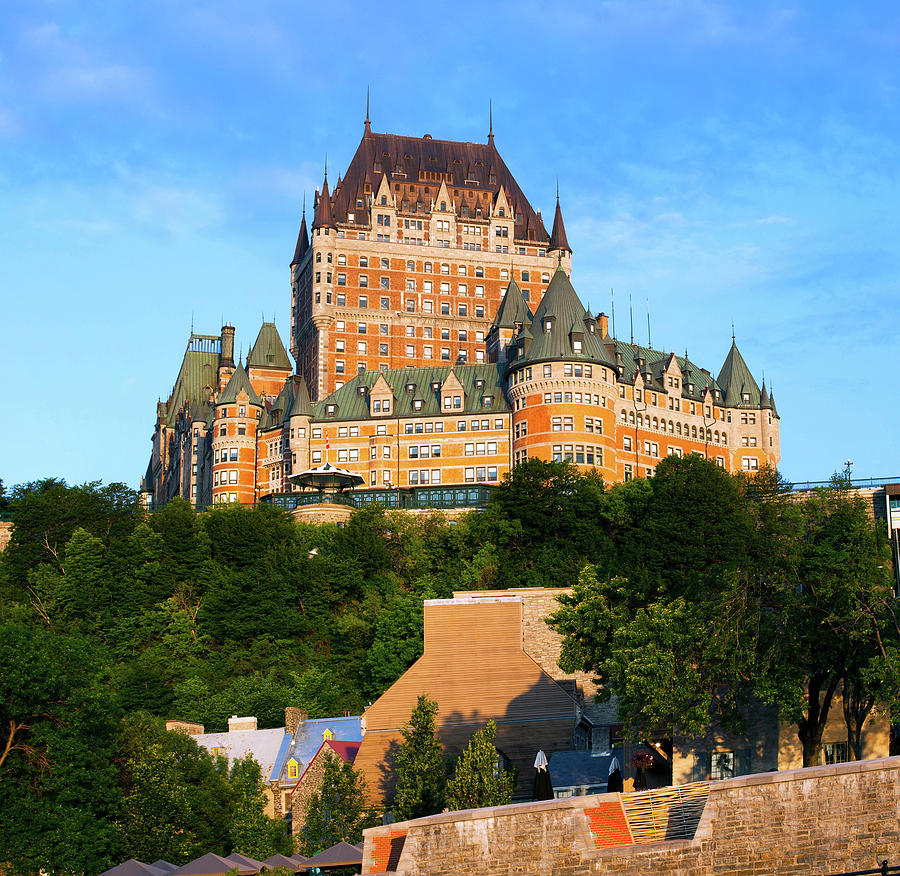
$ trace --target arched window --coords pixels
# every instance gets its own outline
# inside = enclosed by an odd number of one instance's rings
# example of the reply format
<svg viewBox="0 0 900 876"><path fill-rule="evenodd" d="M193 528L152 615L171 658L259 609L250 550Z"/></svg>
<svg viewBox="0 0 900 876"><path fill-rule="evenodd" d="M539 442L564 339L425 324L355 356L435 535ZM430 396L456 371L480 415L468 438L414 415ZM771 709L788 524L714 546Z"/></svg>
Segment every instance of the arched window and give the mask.
<svg viewBox="0 0 900 876"><path fill-rule="evenodd" d="M655 416L653 419L653 426L654 430L658 430L658 420Z"/></svg>
<svg viewBox="0 0 900 876"><path fill-rule="evenodd" d="M682 427L680 422L679 422L677 423L676 424L676 431L679 436L682 434Z"/></svg>
<svg viewBox="0 0 900 876"><path fill-rule="evenodd" d="M692 433L691 437L695 439L697 438L697 430L696 426L692 426Z"/></svg>

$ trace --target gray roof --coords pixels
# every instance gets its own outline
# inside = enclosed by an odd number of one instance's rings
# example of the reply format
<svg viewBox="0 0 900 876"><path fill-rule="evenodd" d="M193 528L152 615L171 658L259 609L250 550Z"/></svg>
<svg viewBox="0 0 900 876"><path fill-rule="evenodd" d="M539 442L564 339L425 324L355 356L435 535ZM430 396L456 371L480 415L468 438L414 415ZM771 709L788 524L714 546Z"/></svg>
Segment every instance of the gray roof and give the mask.
<svg viewBox="0 0 900 876"><path fill-rule="evenodd" d="M180 369L175 381L172 392L167 402L161 404L162 420L169 426L173 425L178 412L186 403L191 407L208 400L209 392L208 387L215 391L218 385L219 347L221 340L219 336L199 335L191 333ZM194 417L194 419L203 419L203 417Z"/></svg>
<svg viewBox="0 0 900 876"><path fill-rule="evenodd" d="M211 752L218 748L224 749L223 754L228 758L229 765L250 753L256 762L260 765L263 781L269 781L271 772L283 748L287 748L291 737L281 728L253 730L239 730L217 733L193 734L191 738Z"/></svg>
<svg viewBox="0 0 900 876"><path fill-rule="evenodd" d="M286 764L292 757L298 761L300 775L319 751L324 740L324 733L330 730L335 741L361 742L363 737L361 721L361 716L348 716L305 720L298 727L296 734L280 755L274 766L272 773L273 779L286 776Z"/></svg>
<svg viewBox="0 0 900 876"><path fill-rule="evenodd" d="M572 359L599 362L612 366L612 362L593 320L585 321L587 313L564 270L559 266L553 276L545 294L535 311L531 327L533 338L523 356L514 361L512 368L522 363L549 360ZM574 340L581 340L581 352L576 352L574 348Z"/></svg>
<svg viewBox="0 0 900 876"><path fill-rule="evenodd" d="M593 786L606 786L612 754L594 755L588 751L560 751L551 753L548 768L554 790L566 788L575 788Z"/></svg>

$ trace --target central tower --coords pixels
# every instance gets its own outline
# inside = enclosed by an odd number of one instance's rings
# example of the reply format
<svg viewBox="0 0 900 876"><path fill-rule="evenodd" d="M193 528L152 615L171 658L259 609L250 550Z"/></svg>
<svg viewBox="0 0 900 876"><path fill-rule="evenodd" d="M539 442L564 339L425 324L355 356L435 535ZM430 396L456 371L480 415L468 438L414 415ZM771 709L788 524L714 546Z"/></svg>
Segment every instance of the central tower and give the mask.
<svg viewBox="0 0 900 876"><path fill-rule="evenodd" d="M307 230L305 211L291 267L292 301L291 351L314 399L323 399L361 371L485 362L485 340L510 281L515 280L528 307L536 309L557 266L571 270L571 256L558 208L552 233L548 235L540 213L531 205L497 151L492 130L484 144L409 137L373 132L367 117L362 139L344 177L329 188L327 172L315 200L311 234Z"/></svg>

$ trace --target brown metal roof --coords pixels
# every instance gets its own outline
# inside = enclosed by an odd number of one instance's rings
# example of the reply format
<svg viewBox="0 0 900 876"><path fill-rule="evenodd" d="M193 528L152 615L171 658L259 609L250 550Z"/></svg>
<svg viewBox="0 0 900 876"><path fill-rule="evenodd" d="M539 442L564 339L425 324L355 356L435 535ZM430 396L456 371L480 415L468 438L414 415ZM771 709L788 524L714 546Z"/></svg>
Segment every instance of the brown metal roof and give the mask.
<svg viewBox="0 0 900 876"><path fill-rule="evenodd" d="M438 702L437 730L448 751L460 751L472 734L493 718L498 725L496 746L523 769L539 748L551 750L571 747L576 705L571 696L536 664L522 649L522 601L520 597L425 601L425 644L423 656L366 711L367 730L354 764L365 773L372 796L377 799L393 784L383 765L401 741L399 729L408 720L420 694L424 693Z"/></svg>
<svg viewBox="0 0 900 876"><path fill-rule="evenodd" d="M334 222L332 210L332 200L329 191L326 171L325 173L322 192L317 197L315 208L315 214L312 228L314 229L321 227L334 227Z"/></svg>
<svg viewBox="0 0 900 876"><path fill-rule="evenodd" d="M571 254L571 249L568 243L560 206L559 197L557 192L557 198L554 218L548 251L561 250L567 251Z"/></svg>
<svg viewBox="0 0 900 876"><path fill-rule="evenodd" d="M333 221L347 222L347 214L357 210L356 201L376 192L385 174L391 185L404 184L401 200L422 201L424 210L430 210L430 200L444 180L450 189L458 191L459 197L452 193L459 215L463 204L484 205L485 219L488 205L493 204L498 192L503 187L516 220L514 237L518 240L531 240L540 245L546 245L549 237L542 221L531 205L491 141L487 144L433 139L428 135L421 138L374 132L368 126L340 186L336 188L331 200ZM481 200L465 196L466 191L482 196ZM319 223L318 210L314 227Z"/></svg>

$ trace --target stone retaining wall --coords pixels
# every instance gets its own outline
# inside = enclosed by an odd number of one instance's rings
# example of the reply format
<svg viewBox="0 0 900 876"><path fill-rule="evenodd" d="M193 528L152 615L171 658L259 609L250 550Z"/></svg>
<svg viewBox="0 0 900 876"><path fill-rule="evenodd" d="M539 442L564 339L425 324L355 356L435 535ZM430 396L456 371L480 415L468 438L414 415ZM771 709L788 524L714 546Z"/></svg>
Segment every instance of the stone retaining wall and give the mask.
<svg viewBox="0 0 900 876"><path fill-rule="evenodd" d="M511 876L515 874L546 874L550 876L619 873L673 876L802 874L809 876L875 867L883 859L900 866L900 757L748 776L710 783L708 798L693 839L638 845L611 845L627 838L625 830L605 830L601 813L621 810L619 795L601 795L443 814L366 831L363 874L390 872L423 876Z"/></svg>

